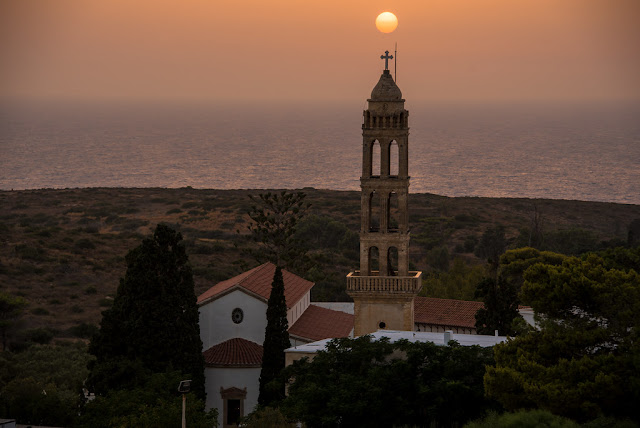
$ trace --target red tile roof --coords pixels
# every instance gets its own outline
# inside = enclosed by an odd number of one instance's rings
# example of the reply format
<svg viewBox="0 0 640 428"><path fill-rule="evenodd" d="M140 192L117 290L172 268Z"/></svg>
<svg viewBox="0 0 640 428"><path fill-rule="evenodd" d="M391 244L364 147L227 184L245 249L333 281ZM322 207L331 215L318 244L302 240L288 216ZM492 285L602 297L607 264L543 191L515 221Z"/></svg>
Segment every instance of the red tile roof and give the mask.
<svg viewBox="0 0 640 428"><path fill-rule="evenodd" d="M213 346L203 353L206 367L260 367L262 363L263 347L251 341L240 338L234 338Z"/></svg>
<svg viewBox="0 0 640 428"><path fill-rule="evenodd" d="M414 322L424 324L456 327L475 328L475 315L478 309L483 308L483 303L481 302L423 297L416 297L414 305Z"/></svg>
<svg viewBox="0 0 640 428"><path fill-rule="evenodd" d="M316 306L311 304L289 330L290 335L314 341L329 338L348 337L354 327L354 315L343 312L328 309Z"/></svg>
<svg viewBox="0 0 640 428"><path fill-rule="evenodd" d="M198 304L201 305L228 291L236 287L240 287L261 298L267 302L271 291L271 286L276 266L269 262L229 279L221 282L215 285L198 297ZM285 287L285 297L288 309L292 307L313 287L313 283L285 270L282 270Z"/></svg>

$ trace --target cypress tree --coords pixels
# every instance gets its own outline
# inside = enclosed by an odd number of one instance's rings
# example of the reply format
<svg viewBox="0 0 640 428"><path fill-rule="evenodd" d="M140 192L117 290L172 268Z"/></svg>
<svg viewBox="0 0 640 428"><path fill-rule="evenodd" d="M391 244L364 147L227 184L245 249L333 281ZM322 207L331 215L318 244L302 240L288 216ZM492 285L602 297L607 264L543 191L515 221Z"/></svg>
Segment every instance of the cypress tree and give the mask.
<svg viewBox="0 0 640 428"><path fill-rule="evenodd" d="M188 379L193 379L192 389L200 398L204 398L204 364L199 326L199 317L192 273L182 241L182 235L165 225L158 225L152 237L144 239L141 245L129 252L126 257L127 269L125 276L120 282L112 307L104 312L99 332L91 341L89 352L97 357L90 366L89 387L98 394L104 394L110 390L131 389L141 385L154 373L161 373L178 370Z"/></svg>
<svg viewBox="0 0 640 428"><path fill-rule="evenodd" d="M288 332L287 309L284 291L284 283L281 268L277 265L274 275L267 311L267 323L263 348L263 356L262 367L259 382L259 394L258 403L262 406L269 406L285 398L285 385L278 377L281 371L285 366L285 357L284 350L291 346Z"/></svg>

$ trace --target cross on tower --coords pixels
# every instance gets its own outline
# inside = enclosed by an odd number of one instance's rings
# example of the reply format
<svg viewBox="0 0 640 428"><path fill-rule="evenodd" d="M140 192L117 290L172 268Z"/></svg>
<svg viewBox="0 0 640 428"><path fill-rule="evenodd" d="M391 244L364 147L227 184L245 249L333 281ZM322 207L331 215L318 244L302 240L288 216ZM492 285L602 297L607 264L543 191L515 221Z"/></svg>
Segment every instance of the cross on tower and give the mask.
<svg viewBox="0 0 640 428"><path fill-rule="evenodd" d="M393 55L389 55L389 50L385 51L385 55L382 55L380 58L385 60L385 70L388 70L388 61L389 59L393 59Z"/></svg>

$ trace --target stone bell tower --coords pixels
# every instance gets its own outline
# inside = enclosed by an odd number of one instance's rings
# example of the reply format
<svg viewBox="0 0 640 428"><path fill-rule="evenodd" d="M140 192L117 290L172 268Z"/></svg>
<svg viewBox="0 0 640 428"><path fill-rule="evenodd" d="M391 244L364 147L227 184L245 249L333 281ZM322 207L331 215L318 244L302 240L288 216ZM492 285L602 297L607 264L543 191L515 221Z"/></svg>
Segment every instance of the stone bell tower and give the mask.
<svg viewBox="0 0 640 428"><path fill-rule="evenodd" d="M421 287L422 272L409 272L409 247L410 235L408 221L408 191L410 178L408 174L408 111L404 109L402 94L388 70L388 60L393 58L387 50L381 58L385 60L385 68L368 101L368 109L363 112L363 153L361 187L360 270L347 274L347 293L354 299L355 323L354 334L358 336L371 333L381 329L413 331L414 326L414 299Z"/></svg>

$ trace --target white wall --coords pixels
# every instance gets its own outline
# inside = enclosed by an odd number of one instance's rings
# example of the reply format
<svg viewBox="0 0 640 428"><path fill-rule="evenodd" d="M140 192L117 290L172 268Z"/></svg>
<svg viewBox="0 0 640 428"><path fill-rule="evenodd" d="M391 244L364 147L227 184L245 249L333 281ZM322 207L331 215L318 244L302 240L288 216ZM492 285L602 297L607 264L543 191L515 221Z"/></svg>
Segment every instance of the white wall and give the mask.
<svg viewBox="0 0 640 428"><path fill-rule="evenodd" d="M203 352L212 346L233 338L243 338L262 345L264 341L264 335L266 327L266 314L267 304L239 290L234 291L204 305L199 308L200 317L199 318L201 338L203 342ZM237 324L232 321L231 314L236 307L243 310L243 321Z"/></svg>
<svg viewBox="0 0 640 428"><path fill-rule="evenodd" d="M206 405L207 411L211 408L217 408L219 416L218 418L219 426L222 427L223 409L223 401L220 394L220 388L226 389L231 387L235 387L241 389L247 388L247 395L244 404L244 417L252 412L258 401L260 368L205 368L205 387L207 392Z"/></svg>
<svg viewBox="0 0 640 428"><path fill-rule="evenodd" d="M289 327L290 327L299 319L302 314L308 307L310 303L310 291L308 291L294 306L287 311L287 319Z"/></svg>

